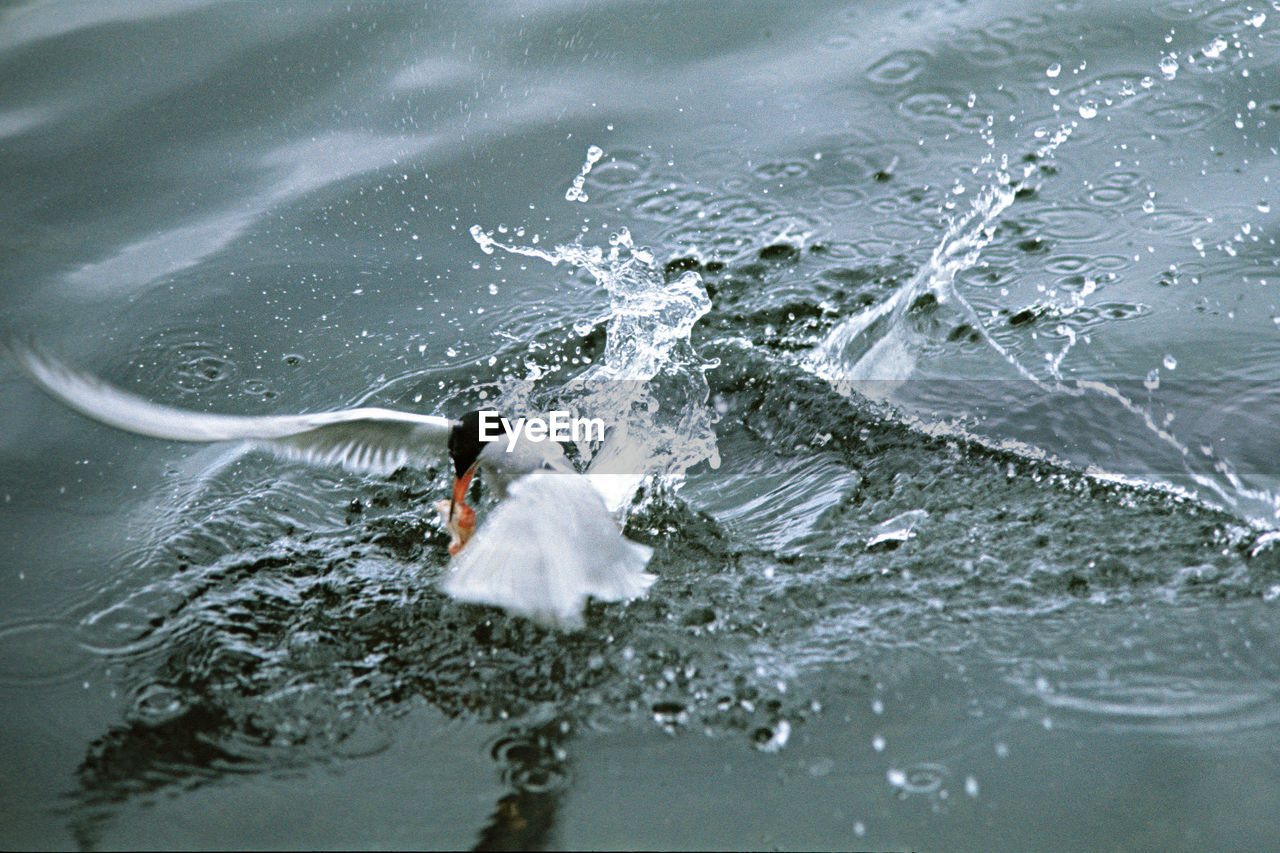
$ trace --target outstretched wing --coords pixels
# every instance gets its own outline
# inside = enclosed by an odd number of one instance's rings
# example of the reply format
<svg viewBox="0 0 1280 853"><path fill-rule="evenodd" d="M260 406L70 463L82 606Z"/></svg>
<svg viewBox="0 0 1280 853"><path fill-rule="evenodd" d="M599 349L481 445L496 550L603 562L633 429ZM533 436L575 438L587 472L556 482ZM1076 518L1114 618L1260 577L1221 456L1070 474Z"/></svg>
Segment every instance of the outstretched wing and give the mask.
<svg viewBox="0 0 1280 853"><path fill-rule="evenodd" d="M90 375L78 372L47 354L10 340L5 345L15 360L47 393L84 415L117 428L146 436L177 441L204 442L246 440L290 458L311 463L338 465L353 471L385 474L413 461L435 462L445 450L452 422L446 418L371 407L301 415L243 416L198 413L154 403L111 386Z"/></svg>
<svg viewBox="0 0 1280 853"><path fill-rule="evenodd" d="M652 549L624 538L598 492L585 476L541 470L513 482L507 495L453 563L443 589L458 600L494 605L566 628L582 625L582 610L588 596L607 601L628 600L642 595L657 578L645 571Z"/></svg>

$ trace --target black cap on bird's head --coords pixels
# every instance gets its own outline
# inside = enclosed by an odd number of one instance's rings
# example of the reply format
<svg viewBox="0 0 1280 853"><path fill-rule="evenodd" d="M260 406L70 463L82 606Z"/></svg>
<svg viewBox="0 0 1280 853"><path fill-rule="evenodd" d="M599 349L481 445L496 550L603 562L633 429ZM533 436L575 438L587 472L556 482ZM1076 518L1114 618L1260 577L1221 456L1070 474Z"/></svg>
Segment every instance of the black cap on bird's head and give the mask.
<svg viewBox="0 0 1280 853"><path fill-rule="evenodd" d="M455 469L455 476L460 479L474 466L487 441L482 441L480 435L481 411L472 411L461 416L454 424L450 431L448 439L448 452Z"/></svg>
<svg viewBox="0 0 1280 853"><path fill-rule="evenodd" d="M497 413L492 410L479 410L466 413L454 422L448 437L448 451L455 470L455 481L449 516L452 520L459 504L465 506L465 494L484 448L494 440L484 436L492 432L482 433L482 415L488 415L487 422L490 428L497 418ZM505 426L500 428L505 431Z"/></svg>

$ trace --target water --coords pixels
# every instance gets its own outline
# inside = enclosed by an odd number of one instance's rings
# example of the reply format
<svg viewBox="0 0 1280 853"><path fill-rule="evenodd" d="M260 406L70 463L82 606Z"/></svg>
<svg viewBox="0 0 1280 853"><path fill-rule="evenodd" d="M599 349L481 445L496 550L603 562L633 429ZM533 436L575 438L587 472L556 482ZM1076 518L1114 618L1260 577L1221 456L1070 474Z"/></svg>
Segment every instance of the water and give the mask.
<svg viewBox="0 0 1280 853"><path fill-rule="evenodd" d="M610 441L570 449L627 507L627 535L654 546L657 583L643 601L591 608L585 631L564 636L441 596L447 540L429 507L448 489L446 465L374 479L299 467L236 448L183 446L119 435L60 408L3 365L0 598L0 836L7 846L788 847L900 849L1270 849L1277 841L1278 561L1276 180L1280 11L1267 2L650 4L253 5L175 2L27 3L0 11L3 324L121 386L166 404L249 415L370 404L452 414L478 403L606 414L618 427Z"/></svg>

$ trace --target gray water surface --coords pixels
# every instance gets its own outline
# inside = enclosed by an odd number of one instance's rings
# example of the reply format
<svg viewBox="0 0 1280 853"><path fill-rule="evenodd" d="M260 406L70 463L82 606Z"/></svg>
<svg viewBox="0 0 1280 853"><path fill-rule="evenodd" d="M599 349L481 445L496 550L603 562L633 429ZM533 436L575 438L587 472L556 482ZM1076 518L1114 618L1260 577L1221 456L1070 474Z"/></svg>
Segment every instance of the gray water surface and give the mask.
<svg viewBox="0 0 1280 853"><path fill-rule="evenodd" d="M483 401L588 404L602 399L566 382L596 369L648 389L653 455L681 476L646 484L627 520L627 534L654 547L655 587L632 604L591 605L585 631L564 634L441 595L447 540L431 507L450 487L446 463L378 478L300 466L236 447L182 445L127 436L85 420L44 396L8 361L0 362L0 714L0 842L9 847L826 848L977 850L1271 849L1280 837L1280 588L1275 413L1280 346L1277 249L1280 10L1267 2L1179 2L302 4L80 1L13 3L0 12L0 308L4 333L32 337L70 362L153 401L206 411L268 415L367 404L454 415Z"/></svg>

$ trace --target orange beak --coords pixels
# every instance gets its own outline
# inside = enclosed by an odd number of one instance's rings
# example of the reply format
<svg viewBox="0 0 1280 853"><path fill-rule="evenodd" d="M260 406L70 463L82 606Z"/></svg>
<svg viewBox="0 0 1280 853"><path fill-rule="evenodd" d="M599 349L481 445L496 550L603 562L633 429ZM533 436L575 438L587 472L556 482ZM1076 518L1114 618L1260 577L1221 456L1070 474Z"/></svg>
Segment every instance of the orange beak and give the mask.
<svg viewBox="0 0 1280 853"><path fill-rule="evenodd" d="M454 537L448 549L451 555L457 555L465 546L475 530L475 514L473 509L466 504L465 496L477 466L474 465L460 477L456 478L448 510L446 525Z"/></svg>
<svg viewBox="0 0 1280 853"><path fill-rule="evenodd" d="M456 514L460 512L464 518L468 514L474 519L474 513L467 505L465 501L466 492L476 471L477 465L473 465L460 477L456 478L450 504L449 521L453 521Z"/></svg>

